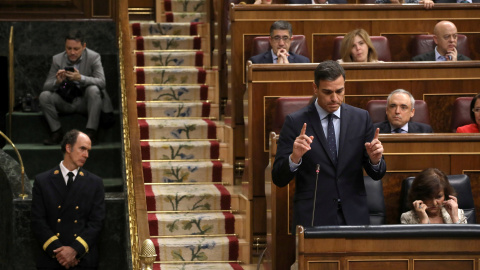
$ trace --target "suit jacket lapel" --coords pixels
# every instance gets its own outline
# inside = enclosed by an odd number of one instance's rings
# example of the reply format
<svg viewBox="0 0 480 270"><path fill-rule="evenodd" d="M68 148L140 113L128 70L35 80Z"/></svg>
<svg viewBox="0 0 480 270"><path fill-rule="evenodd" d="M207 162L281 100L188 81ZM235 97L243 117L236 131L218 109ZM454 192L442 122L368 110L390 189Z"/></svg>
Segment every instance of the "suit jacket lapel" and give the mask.
<svg viewBox="0 0 480 270"><path fill-rule="evenodd" d="M271 50L269 50L264 54L265 62L263 63L273 63L273 56L272 58Z"/></svg>
<svg viewBox="0 0 480 270"><path fill-rule="evenodd" d="M290 63L294 63L295 55L293 53L289 53L289 56L287 58L289 62Z"/></svg>
<svg viewBox="0 0 480 270"><path fill-rule="evenodd" d="M339 142L338 151L337 156L338 154L337 161L337 170L338 170L340 166L338 166L342 160L342 158L341 158L344 154L343 152L345 148L346 140L347 135L349 131L349 127L348 123L350 123L351 122L348 108L343 104L341 105L340 122L340 131Z"/></svg>
<svg viewBox="0 0 480 270"><path fill-rule="evenodd" d="M63 201L67 195L67 193L66 195L67 189L66 184L62 174L59 166L58 166L54 168L54 169L51 176L52 184L54 186L58 193L62 198Z"/></svg>
<svg viewBox="0 0 480 270"><path fill-rule="evenodd" d="M314 103L313 103L309 105L308 113L309 123L311 123L312 127L311 127L314 131L315 135L313 136L318 139L327 156L328 156L333 166L333 163L334 165L332 158L329 153L326 139L321 122L319 115Z"/></svg>

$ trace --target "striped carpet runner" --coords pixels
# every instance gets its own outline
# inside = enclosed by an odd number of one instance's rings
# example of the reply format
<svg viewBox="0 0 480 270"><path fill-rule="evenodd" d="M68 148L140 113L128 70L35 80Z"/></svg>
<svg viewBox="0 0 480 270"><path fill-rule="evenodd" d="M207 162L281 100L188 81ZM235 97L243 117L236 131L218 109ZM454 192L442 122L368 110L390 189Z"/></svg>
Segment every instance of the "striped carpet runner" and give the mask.
<svg viewBox="0 0 480 270"><path fill-rule="evenodd" d="M155 245L157 256L153 269L243 269L239 263L242 246L248 248L244 240L240 240L236 228L245 226L243 217L231 209L235 206L233 191L233 157L230 147L230 133L220 119L218 92L218 71L211 69L208 25L204 23L206 17L204 0L157 1L160 22L131 23L134 69L136 81L138 122L140 128L141 148L150 237Z"/></svg>

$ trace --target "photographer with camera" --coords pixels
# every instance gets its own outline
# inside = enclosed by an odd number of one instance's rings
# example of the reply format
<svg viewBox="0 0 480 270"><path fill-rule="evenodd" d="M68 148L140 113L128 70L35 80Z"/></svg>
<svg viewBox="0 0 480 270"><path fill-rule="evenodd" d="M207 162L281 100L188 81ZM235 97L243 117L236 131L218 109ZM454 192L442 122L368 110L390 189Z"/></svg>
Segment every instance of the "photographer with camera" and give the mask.
<svg viewBox="0 0 480 270"><path fill-rule="evenodd" d="M113 113L112 105L109 97L105 89L105 77L100 55L96 52L87 48L83 35L80 31L76 30L69 33L65 38L65 51L52 57L52 64L47 78L44 84L42 92L39 97L41 109L49 125L51 133L50 137L44 140L44 145L50 145L59 144L63 136L62 128L59 119L58 112L65 113L80 113L88 115L88 119L85 132L90 138L94 145L97 139L96 136L102 112L111 117Z"/></svg>

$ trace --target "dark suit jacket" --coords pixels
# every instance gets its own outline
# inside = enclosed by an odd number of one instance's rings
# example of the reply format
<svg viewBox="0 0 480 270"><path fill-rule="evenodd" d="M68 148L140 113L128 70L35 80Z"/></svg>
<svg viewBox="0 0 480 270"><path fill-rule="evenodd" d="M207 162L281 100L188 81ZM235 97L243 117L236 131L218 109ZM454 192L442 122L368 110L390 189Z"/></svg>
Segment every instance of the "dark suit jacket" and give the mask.
<svg viewBox="0 0 480 270"><path fill-rule="evenodd" d="M410 121L408 124L408 133L433 133L431 126L423 123L415 122ZM374 125L374 129L379 128L380 128L380 133L391 133L391 127L389 122L387 119L387 121L376 123Z"/></svg>
<svg viewBox="0 0 480 270"><path fill-rule="evenodd" d="M267 63L273 63L273 59L270 48L267 52L256 55L251 57L250 60L251 62L256 64ZM289 52L289 56L288 57L289 63L310 63L310 60L306 57L302 55L298 55L291 52Z"/></svg>
<svg viewBox="0 0 480 270"><path fill-rule="evenodd" d="M412 58L412 61L436 61L435 56L435 52L434 50L423 54L418 55ZM457 54L457 60L460 61L471 60L470 58L461 54Z"/></svg>
<svg viewBox="0 0 480 270"><path fill-rule="evenodd" d="M328 147L319 116L313 103L306 107L287 116L279 137L277 152L272 172L273 182L278 186L282 187L286 185L295 177L294 217L292 225L311 226L312 215L316 176L316 164L320 164L320 172L318 176L318 184L314 225L337 225L337 198L341 199L343 211L347 225L364 225L369 224L369 213L365 188L363 178L363 169L375 180L381 179L386 171L386 165L383 158L378 172L372 169L364 144L371 141L374 135L373 125L367 111L345 104L341 104L341 113L338 158L336 167L327 151ZM303 155L301 164L296 172L291 172L289 166L289 157L292 152L292 147L295 139L300 133L303 123L307 123L306 135L314 137L310 150Z"/></svg>
<svg viewBox="0 0 480 270"><path fill-rule="evenodd" d="M312 1L310 0L288 0L288 4L312 4ZM345 0L328 0L328 4L347 4L347 1Z"/></svg>
<svg viewBox="0 0 480 270"><path fill-rule="evenodd" d="M32 230L38 242L44 250L37 258L37 267L55 268L60 266L52 251L62 246L70 246L76 250L80 259L79 267L96 267L98 263L98 251L96 243L100 233L105 216L104 191L103 182L101 178L81 168L78 173L69 192L59 166L36 176L32 192L32 216L31 220Z"/></svg>

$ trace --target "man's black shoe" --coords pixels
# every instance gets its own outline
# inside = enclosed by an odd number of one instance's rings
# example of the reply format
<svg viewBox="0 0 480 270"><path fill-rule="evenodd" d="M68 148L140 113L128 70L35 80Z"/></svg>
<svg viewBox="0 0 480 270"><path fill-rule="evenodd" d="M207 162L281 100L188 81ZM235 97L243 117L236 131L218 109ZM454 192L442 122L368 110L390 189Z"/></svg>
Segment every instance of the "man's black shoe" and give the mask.
<svg viewBox="0 0 480 270"><path fill-rule="evenodd" d="M44 140L43 143L45 145L54 145L58 144L62 141L63 137L63 133L61 129L60 129L56 131L51 133L50 137Z"/></svg>

